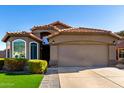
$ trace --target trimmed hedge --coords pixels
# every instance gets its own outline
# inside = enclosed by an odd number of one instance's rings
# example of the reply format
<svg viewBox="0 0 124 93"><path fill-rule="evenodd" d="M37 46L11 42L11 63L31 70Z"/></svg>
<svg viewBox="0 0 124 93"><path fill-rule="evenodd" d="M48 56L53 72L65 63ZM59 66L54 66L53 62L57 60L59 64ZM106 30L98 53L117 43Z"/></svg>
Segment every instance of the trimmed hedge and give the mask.
<svg viewBox="0 0 124 93"><path fill-rule="evenodd" d="M4 65L4 58L0 58L0 69L1 71Z"/></svg>
<svg viewBox="0 0 124 93"><path fill-rule="evenodd" d="M43 60L29 60L28 63L30 72L33 73L38 74L45 73L47 70L47 61Z"/></svg>
<svg viewBox="0 0 124 93"><path fill-rule="evenodd" d="M5 58L4 65L4 69L8 71L20 71L24 70L25 62L27 62L27 59L17 58Z"/></svg>

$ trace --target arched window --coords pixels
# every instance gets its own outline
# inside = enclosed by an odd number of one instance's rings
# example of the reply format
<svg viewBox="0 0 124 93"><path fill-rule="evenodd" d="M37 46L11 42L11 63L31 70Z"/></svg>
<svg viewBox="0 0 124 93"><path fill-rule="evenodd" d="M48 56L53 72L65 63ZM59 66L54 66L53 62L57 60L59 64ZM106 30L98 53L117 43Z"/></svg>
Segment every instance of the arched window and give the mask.
<svg viewBox="0 0 124 93"><path fill-rule="evenodd" d="M10 58L10 43L11 42L7 41L6 46L6 58Z"/></svg>
<svg viewBox="0 0 124 93"><path fill-rule="evenodd" d="M36 42L30 42L30 51L29 49L30 52L29 53L30 59L38 59L38 43Z"/></svg>
<svg viewBox="0 0 124 93"><path fill-rule="evenodd" d="M26 58L26 42L25 41L21 39L16 39L18 40L14 40L12 43L12 57L15 58Z"/></svg>

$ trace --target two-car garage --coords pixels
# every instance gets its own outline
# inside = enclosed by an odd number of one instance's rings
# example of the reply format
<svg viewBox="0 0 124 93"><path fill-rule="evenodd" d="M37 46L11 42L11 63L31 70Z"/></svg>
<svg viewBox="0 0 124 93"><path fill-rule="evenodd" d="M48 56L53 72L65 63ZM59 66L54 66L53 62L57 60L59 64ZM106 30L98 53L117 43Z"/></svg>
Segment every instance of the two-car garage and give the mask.
<svg viewBox="0 0 124 93"><path fill-rule="evenodd" d="M104 45L61 45L59 46L58 59L59 57L58 62L58 66L107 66L108 64L108 54L107 49L108 51L108 46Z"/></svg>
<svg viewBox="0 0 124 93"><path fill-rule="evenodd" d="M59 66L72 66L70 67L79 66L107 66L115 63L116 61L116 49L115 45L118 40L120 37L116 35L111 32L106 31L97 29L75 28L76 29L72 29L60 32L57 34L53 35L52 34L50 38L49 36L50 46L50 65Z"/></svg>

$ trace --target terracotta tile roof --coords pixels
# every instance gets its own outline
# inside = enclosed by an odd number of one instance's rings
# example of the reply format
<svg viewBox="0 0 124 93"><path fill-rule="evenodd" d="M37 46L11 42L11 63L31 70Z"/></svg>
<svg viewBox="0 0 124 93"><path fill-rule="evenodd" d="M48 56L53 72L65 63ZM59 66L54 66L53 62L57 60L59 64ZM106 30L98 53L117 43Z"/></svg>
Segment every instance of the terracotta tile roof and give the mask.
<svg viewBox="0 0 124 93"><path fill-rule="evenodd" d="M72 27L68 25L59 21L55 21L57 22L54 22L47 25L53 25L54 26L58 24L60 24L68 28L70 28Z"/></svg>
<svg viewBox="0 0 124 93"><path fill-rule="evenodd" d="M39 29L42 30L47 30L52 29L57 31L60 30L56 25L59 24L65 26L66 28L70 28L72 27L59 21L57 21L52 23L51 23L47 25L35 26L32 28L31 29L32 31L39 30Z"/></svg>
<svg viewBox="0 0 124 93"><path fill-rule="evenodd" d="M38 41L42 41L42 40L30 32L27 32L24 31L20 32L7 32L3 39L1 40L4 42L6 42L9 37L19 36L20 37L28 37L34 39Z"/></svg>
<svg viewBox="0 0 124 93"><path fill-rule="evenodd" d="M31 29L32 31L39 30L39 29L42 30L54 30L58 31L60 29L55 26L49 25L44 25L42 26L35 26Z"/></svg>
<svg viewBox="0 0 124 93"><path fill-rule="evenodd" d="M59 31L62 32L101 32L99 33L104 32L108 32L106 33L110 32L111 32L111 31L99 29L90 28L78 27L80 28L75 28L63 29Z"/></svg>
<svg viewBox="0 0 124 93"><path fill-rule="evenodd" d="M115 37L119 39L120 39L122 38L118 35L111 32L111 31L99 29L89 28L80 27L78 28L73 28L58 30L60 31L53 34L49 35L49 38L53 37L62 33L79 33L88 34L86 33L95 34L108 34Z"/></svg>

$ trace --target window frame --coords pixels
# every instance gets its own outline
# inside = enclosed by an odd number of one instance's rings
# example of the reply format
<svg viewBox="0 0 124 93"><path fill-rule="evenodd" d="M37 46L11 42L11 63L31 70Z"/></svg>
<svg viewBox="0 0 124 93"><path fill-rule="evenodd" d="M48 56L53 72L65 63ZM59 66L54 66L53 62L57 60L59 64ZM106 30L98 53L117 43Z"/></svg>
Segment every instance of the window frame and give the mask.
<svg viewBox="0 0 124 93"><path fill-rule="evenodd" d="M12 57L11 56L11 52L10 51L11 47L11 43L12 42L8 41L6 43L6 58L8 58ZM10 47L9 50L9 57L8 56L8 47L7 49L8 46L8 42Z"/></svg>
<svg viewBox="0 0 124 93"><path fill-rule="evenodd" d="M35 41L33 41L29 43L29 59L31 59L31 44L33 43L37 44L37 55L37 59L39 59L39 51L38 50L39 50L38 46L39 48L39 43Z"/></svg>
<svg viewBox="0 0 124 93"><path fill-rule="evenodd" d="M16 58L13 56L14 48L14 43L18 41L23 41L25 44L25 58L27 58L26 48L27 46L26 45L26 41L22 39L16 39L12 41L12 58Z"/></svg>

